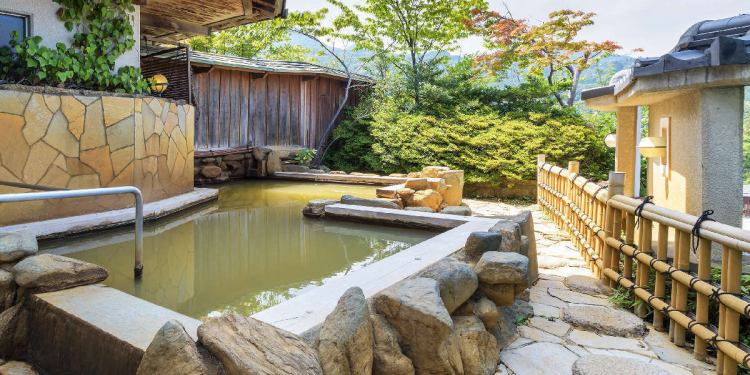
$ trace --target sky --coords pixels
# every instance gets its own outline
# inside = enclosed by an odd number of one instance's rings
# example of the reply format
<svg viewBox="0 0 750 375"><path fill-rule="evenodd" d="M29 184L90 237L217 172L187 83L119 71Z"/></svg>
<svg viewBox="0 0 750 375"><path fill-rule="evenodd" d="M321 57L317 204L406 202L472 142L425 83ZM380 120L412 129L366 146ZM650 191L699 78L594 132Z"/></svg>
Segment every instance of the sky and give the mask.
<svg viewBox="0 0 750 375"><path fill-rule="evenodd" d="M492 9L499 10L503 9L503 3L507 5L515 17L539 21L544 20L549 12L563 8L593 12L597 14L594 25L586 29L579 35L583 38L596 41L612 40L624 47L620 53L636 56L657 56L666 53L675 45L681 34L693 24L702 20L723 18L750 12L750 0L503 0L488 0ZM325 0L287 0L287 8L291 11L315 10L324 7L331 8ZM482 50L482 41L478 38L472 38L461 43L461 53L473 53ZM343 0L344 3L351 5L360 3L364 0ZM630 52L638 48L644 50L635 54ZM336 15L332 11L329 16Z"/></svg>

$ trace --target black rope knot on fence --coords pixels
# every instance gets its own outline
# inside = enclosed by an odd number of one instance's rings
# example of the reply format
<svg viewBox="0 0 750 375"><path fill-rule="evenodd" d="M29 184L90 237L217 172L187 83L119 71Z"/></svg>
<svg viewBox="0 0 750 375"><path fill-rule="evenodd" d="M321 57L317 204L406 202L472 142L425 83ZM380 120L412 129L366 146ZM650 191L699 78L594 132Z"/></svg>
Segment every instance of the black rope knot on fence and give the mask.
<svg viewBox="0 0 750 375"><path fill-rule="evenodd" d="M716 221L708 216L714 215L714 211L709 209L704 211L701 215L696 221L692 229L692 251L695 255L700 242L700 231L702 223L706 221Z"/></svg>
<svg viewBox="0 0 750 375"><path fill-rule="evenodd" d="M593 203L595 201L598 194L601 191L608 188L608 185L605 185L601 186L596 190L592 196L592 200L590 201Z"/></svg>
<svg viewBox="0 0 750 375"><path fill-rule="evenodd" d="M647 196L643 199L642 203L639 204L634 211L634 215L637 217L635 223L635 228L639 228L640 223L640 219L642 216L643 211L646 205L651 204L655 204L652 202L653 196Z"/></svg>

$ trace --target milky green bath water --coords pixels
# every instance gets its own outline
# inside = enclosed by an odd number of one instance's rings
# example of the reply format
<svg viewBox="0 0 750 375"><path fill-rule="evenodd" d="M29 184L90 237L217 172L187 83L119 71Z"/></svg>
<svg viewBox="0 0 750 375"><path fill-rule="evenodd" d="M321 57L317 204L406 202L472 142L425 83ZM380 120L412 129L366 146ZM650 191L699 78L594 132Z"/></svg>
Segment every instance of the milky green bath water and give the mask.
<svg viewBox="0 0 750 375"><path fill-rule="evenodd" d="M160 220L146 228L144 244L144 272L142 281L135 281L132 274L134 246L131 231L110 231L96 235L44 244L45 250L105 266L111 276L104 282L113 287L157 304L196 318L229 311L236 311L246 315L260 311L336 278L423 241L435 234L429 232L352 223L303 218L301 208L311 199L338 198L343 194L373 197L375 187L314 183L259 180L235 183L222 187L218 202L178 216Z"/></svg>

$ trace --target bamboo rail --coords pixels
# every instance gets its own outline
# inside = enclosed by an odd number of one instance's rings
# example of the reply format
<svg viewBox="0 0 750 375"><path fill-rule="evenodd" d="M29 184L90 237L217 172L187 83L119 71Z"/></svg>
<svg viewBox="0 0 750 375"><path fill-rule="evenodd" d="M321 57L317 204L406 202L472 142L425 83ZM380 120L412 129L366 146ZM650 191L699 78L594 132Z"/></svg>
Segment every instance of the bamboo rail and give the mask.
<svg viewBox="0 0 750 375"><path fill-rule="evenodd" d="M539 155L537 168L538 202L543 211L558 226L568 232L595 275L612 287L620 286L629 290L632 295L640 301L635 307L635 314L645 318L648 314L647 305L653 307L653 326L656 330L669 331L669 337L677 346L686 346L687 332L694 336L693 353L697 359L706 360L708 345L717 349L717 374L730 375L737 374L739 365L750 367L750 350L739 343L740 317L750 318L750 299L741 294L742 252L750 252L750 232L713 221L701 221L698 237L693 230L700 217L672 210L623 195L625 174L611 171L607 185L598 184L579 175L579 163L571 162L566 169L546 163L544 155ZM720 285L715 285L711 278L711 254L712 244L722 248ZM710 322L711 300L718 303L718 328ZM697 274L690 270L690 253L694 253L697 260ZM693 311L689 311L691 297L695 301ZM670 237L672 241L672 259L669 259ZM697 248L693 249L693 241L697 242Z"/></svg>

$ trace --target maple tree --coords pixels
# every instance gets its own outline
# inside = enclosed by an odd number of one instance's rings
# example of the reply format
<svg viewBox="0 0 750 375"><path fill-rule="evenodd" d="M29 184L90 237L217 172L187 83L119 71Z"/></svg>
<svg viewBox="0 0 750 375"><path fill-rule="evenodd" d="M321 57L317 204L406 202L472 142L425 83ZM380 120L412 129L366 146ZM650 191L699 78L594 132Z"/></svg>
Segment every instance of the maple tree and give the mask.
<svg viewBox="0 0 750 375"><path fill-rule="evenodd" d="M557 91L553 94L561 106L572 106L575 101L582 72L594 65L601 59L620 49L618 44L610 40L598 42L578 38L578 34L586 27L593 25L595 13L564 9L552 12L545 21L535 24L526 19L516 18L507 9L504 13L486 10L474 10L469 25L483 36L489 52L480 54L477 58L478 63L492 72L503 72L514 66L524 69L528 69L530 74L544 75L549 85L555 87L565 87L566 95Z"/></svg>

